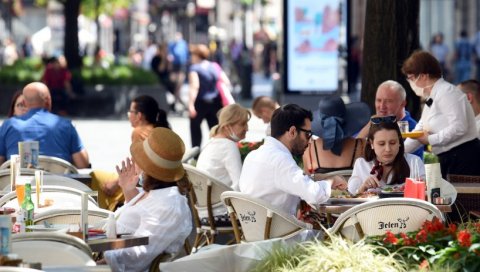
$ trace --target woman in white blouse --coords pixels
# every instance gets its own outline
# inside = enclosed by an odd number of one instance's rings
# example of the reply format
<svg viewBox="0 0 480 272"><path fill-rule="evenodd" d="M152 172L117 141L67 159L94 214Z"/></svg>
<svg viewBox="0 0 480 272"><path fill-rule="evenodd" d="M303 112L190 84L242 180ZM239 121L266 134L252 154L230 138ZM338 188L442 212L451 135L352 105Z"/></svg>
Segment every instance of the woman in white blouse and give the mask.
<svg viewBox="0 0 480 272"><path fill-rule="evenodd" d="M474 112L469 103L465 94L456 87L443 79L439 62L430 53L423 51L415 51L403 64L402 71L416 95L426 100L420 120L413 131L423 131L424 135L415 139L406 139L405 144L405 151L410 152L417 149L420 144L431 145L433 153L439 157L443 179L449 174L480 175L480 142L476 128Z"/></svg>
<svg viewBox="0 0 480 272"><path fill-rule="evenodd" d="M372 188L382 187L388 184L400 184L404 183L406 178L412 175L417 176L423 179L425 178L424 164L418 156L405 153L402 137L394 116L389 116L385 117L371 117L372 124L369 131L365 148L365 158L358 158L355 162L352 174L348 182L348 191L353 194L357 194L362 193Z"/></svg>
<svg viewBox="0 0 480 272"><path fill-rule="evenodd" d="M129 233L139 236L148 236L149 240L148 245L138 246L121 249L104 251L104 259L97 262L101 264L107 263L113 271L147 271L150 264L155 257L162 253L178 253L192 229L191 215L188 203L185 196L190 185L185 173L181 160L185 150L184 144L180 137L168 128L154 128L146 140L133 143L130 148L132 159L128 158L117 168L119 179L119 184L125 197L125 205L115 212L117 233ZM142 188L137 188L137 182L141 184Z"/></svg>
<svg viewBox="0 0 480 272"><path fill-rule="evenodd" d="M205 171L234 190L239 191L238 183L240 176L242 165L240 153L237 144L237 142L245 138L246 133L248 129L248 124L251 114L248 110L237 104L231 104L219 111L219 124L211 129L211 139L201 151L196 167Z"/></svg>

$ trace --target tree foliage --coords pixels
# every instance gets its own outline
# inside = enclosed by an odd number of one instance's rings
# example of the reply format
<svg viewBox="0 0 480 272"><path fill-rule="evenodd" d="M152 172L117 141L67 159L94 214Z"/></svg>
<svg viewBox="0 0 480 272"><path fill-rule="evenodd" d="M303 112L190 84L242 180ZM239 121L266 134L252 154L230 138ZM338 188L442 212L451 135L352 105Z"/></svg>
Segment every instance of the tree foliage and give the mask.
<svg viewBox="0 0 480 272"><path fill-rule="evenodd" d="M134 0L58 0L64 7L65 26L64 47L64 53L67 60L69 70L70 69L78 69L82 64L79 51L78 30L78 26L77 19L80 13L91 18L95 18L99 14L103 13L111 15L119 8L128 7ZM38 5L46 6L49 0L35 0Z"/></svg>
<svg viewBox="0 0 480 272"><path fill-rule="evenodd" d="M113 15L116 10L122 8L128 8L133 2L133 0L98 0L98 13L101 14ZM95 19L97 10L96 11L97 0L80 0L80 13L92 19ZM40 6L46 6L49 0L35 0L36 4ZM70 0L58 0L56 1L64 5Z"/></svg>

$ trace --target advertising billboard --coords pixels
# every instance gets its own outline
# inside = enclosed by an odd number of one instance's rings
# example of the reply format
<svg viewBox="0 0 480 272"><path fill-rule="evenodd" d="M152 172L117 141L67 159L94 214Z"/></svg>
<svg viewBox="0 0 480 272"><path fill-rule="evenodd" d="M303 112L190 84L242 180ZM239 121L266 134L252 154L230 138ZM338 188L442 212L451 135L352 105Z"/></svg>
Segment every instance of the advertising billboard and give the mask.
<svg viewBox="0 0 480 272"><path fill-rule="evenodd" d="M340 0L285 0L284 4L285 24L285 48L284 52L285 72L285 88L287 92L320 93L331 93L338 91L339 65L339 55L338 48L340 43L341 29L340 11L341 7Z"/></svg>

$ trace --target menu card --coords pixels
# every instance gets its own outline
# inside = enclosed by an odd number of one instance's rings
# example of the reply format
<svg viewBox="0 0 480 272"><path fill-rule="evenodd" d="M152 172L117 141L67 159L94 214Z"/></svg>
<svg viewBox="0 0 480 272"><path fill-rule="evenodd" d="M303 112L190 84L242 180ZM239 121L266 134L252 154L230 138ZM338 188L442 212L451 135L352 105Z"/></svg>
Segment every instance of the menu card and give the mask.
<svg viewBox="0 0 480 272"><path fill-rule="evenodd" d="M38 166L39 146L39 142L37 141L24 141L22 142L18 142L18 147L20 159L20 162L21 168L37 168Z"/></svg>

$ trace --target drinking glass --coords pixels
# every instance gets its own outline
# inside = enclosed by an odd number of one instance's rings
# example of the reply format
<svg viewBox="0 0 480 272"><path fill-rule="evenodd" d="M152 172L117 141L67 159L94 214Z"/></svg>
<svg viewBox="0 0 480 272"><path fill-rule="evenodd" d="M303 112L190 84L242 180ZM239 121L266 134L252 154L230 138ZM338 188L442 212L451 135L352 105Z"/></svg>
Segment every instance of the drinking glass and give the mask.
<svg viewBox="0 0 480 272"><path fill-rule="evenodd" d="M35 170L35 177L36 195L36 200L37 208L40 207L40 193L43 192L43 177L44 173L43 170Z"/></svg>
<svg viewBox="0 0 480 272"><path fill-rule="evenodd" d="M409 126L408 121L399 121L397 122L401 133L408 133L409 131Z"/></svg>
<svg viewBox="0 0 480 272"><path fill-rule="evenodd" d="M25 184L27 183L31 183L32 177L33 176L18 176L17 180L16 181L15 187L18 203L20 208L23 202L25 195Z"/></svg>

